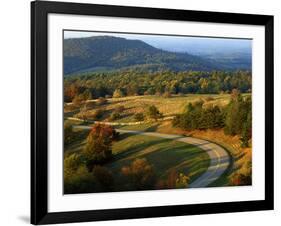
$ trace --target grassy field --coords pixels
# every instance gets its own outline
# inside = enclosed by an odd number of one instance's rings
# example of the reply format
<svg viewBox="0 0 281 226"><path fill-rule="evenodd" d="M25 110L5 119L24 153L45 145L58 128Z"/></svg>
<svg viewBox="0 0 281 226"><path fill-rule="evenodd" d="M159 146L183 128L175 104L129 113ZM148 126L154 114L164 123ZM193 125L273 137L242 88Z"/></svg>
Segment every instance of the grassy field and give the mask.
<svg viewBox="0 0 281 226"><path fill-rule="evenodd" d="M117 142L114 142L112 148L114 157L112 161L105 166L114 174L115 190L122 190L122 185L124 182L120 176L121 168L128 165L138 158L145 158L154 168L158 179L167 179L168 174L173 170L188 175L192 181L205 172L209 165L210 160L207 154L197 147L180 142L161 138L142 135L134 135L122 134ZM225 106L230 102L230 94L205 95L199 94L192 94L194 95L174 96L167 98L156 96L137 96L117 98L109 98L105 104L98 104L97 100L86 101L93 104L83 112L84 116L90 116L100 109L103 109L103 114L99 121L110 122L110 114L115 111L118 107L123 106L120 119L114 120L114 123L127 123L135 122L134 113L145 113L148 106L153 105L157 107L164 117L171 116L181 113L183 113L188 103L199 101L199 100L204 102L203 106L207 107L208 105L219 106ZM142 124L130 125L113 125L118 129L151 132L155 132L169 134L177 134L205 139L218 144L223 147L229 152L232 161L231 168L220 178L209 186L224 186L229 185L229 179L236 173L245 173L251 169L251 148L240 148L240 141L238 136L228 136L224 134L223 130L203 130L185 131L181 129L173 127L171 120L165 121L157 121L145 119ZM72 144L65 147L65 158L73 153L78 153L82 151L86 143L86 138L89 131L76 131L79 136ZM81 117L81 111L83 104L78 107L71 104L65 105L65 117ZM92 125L86 122L80 122L73 120L65 120L73 125L81 124ZM242 94L245 96L251 94Z"/></svg>
<svg viewBox="0 0 281 226"><path fill-rule="evenodd" d="M171 123L171 120L166 122L162 122L156 123L158 122L144 124L140 126L135 125L129 126L120 126L119 128L127 130L140 130L152 132L156 132L170 134L177 134L181 135L190 136L203 139L216 143L225 148L229 153L231 157L232 161L231 167L221 178L210 185L211 186L224 186L229 185L229 179L236 173L249 174L250 167L252 159L252 150L251 146L247 148L243 148L240 146L241 140L240 142L239 136L235 136L225 135L222 129L218 130L203 130L185 131L178 128L174 128Z"/></svg>
<svg viewBox="0 0 281 226"><path fill-rule="evenodd" d="M119 107L123 105L124 109L120 119L114 121L119 122L130 122L135 121L133 117L135 113L145 112L147 108L151 105L155 105L164 116L172 116L183 112L188 103L196 102L200 100L204 102L204 106L212 105L223 106L228 104L230 100L230 94L190 94L188 95L179 96L175 95L169 98L161 97L163 96L134 96L118 98L109 98L107 103L103 105L96 104L94 107L90 107L87 111L83 113L90 117L90 116L94 114L96 110L101 109L103 110L103 115L101 119L103 121L110 121L109 117L112 112ZM71 116L71 114L77 117L81 117L81 113L79 113L79 107L75 108L72 104L68 104L65 108L65 116ZM97 100L89 100L88 103L92 102L97 104Z"/></svg>
<svg viewBox="0 0 281 226"><path fill-rule="evenodd" d="M174 170L179 173L182 173L190 177L190 183L203 173L205 172L209 165L209 157L206 152L195 146L181 142L162 138L139 135L121 134L118 141L113 143L112 149L113 155L113 159L111 162L104 165L111 171L114 176L114 182L115 180L114 188L117 191L124 189L124 183L123 178L121 175L121 171L122 167L129 165L136 159L145 158L153 167L156 174L157 180L166 180L170 172ZM86 142L87 133L82 130L76 130L76 134L80 134L80 139L70 145L65 147L65 158L71 154L78 153L82 151Z"/></svg>
<svg viewBox="0 0 281 226"><path fill-rule="evenodd" d="M152 137L141 135L128 135L122 134L122 140L113 145L113 152L115 155L115 161L107 166L114 172L115 175L119 173L122 167L128 165L137 158L146 158L150 164L153 164L158 179L167 179L168 174L173 170L190 176L191 182L204 172L209 165L209 158L206 153L197 147L180 142L161 138ZM122 184L122 181L117 179L118 183Z"/></svg>

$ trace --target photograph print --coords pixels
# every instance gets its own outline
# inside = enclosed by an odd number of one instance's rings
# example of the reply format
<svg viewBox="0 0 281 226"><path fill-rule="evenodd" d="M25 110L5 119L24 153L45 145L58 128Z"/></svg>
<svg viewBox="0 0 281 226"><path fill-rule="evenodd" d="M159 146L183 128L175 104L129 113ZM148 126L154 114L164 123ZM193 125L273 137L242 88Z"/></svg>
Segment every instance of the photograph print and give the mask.
<svg viewBox="0 0 281 226"><path fill-rule="evenodd" d="M69 194L174 189L187 189L234 186L251 186L252 180L252 40L237 38L182 36L159 34L118 33L91 31L63 30L63 38L64 128L63 173L64 194Z"/></svg>

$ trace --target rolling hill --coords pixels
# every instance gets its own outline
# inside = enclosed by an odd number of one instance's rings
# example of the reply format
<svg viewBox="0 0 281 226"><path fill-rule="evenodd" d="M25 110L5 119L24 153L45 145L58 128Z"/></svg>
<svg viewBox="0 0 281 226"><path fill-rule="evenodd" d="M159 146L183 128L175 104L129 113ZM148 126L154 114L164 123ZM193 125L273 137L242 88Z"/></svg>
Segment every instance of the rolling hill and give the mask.
<svg viewBox="0 0 281 226"><path fill-rule="evenodd" d="M183 71L189 70L206 71L224 69L224 66L218 64L214 61L186 53L171 52L159 49L139 40L132 40L110 36L93 36L95 37L64 39L64 75L65 75L83 72L98 71L104 71L128 68L139 68L152 71L162 70Z"/></svg>

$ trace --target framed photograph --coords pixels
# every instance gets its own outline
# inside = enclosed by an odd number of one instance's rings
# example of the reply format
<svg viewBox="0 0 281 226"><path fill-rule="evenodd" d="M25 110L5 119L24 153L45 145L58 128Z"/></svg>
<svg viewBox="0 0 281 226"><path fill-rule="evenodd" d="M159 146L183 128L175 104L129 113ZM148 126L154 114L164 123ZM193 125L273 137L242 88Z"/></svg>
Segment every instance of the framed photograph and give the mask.
<svg viewBox="0 0 281 226"><path fill-rule="evenodd" d="M117 6L37 1L31 2L31 224L44 224L138 218L265 210L273 210L273 16Z"/></svg>

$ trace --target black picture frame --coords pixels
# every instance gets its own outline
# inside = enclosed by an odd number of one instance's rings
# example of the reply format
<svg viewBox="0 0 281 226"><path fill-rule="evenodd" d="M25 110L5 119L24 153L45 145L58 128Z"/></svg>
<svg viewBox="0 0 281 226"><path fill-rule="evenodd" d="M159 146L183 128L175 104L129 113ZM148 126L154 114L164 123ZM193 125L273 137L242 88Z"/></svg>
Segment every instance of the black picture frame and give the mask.
<svg viewBox="0 0 281 226"><path fill-rule="evenodd" d="M273 138L273 97L273 45L273 16L214 12L197 11L166 9L101 5L72 3L35 1L31 3L31 224L44 224L78 222L107 220L141 218L174 216L200 214L206 214L247 211L270 210L274 209ZM48 149L48 75L47 71L48 59L47 55L48 51L48 13L83 15L110 16L118 17L155 19L185 21L194 21L233 24L262 25L265 27L265 120L265 199L256 201L231 202L165 206L133 208L81 211L65 212L58 212L52 213L48 212L48 163L47 165Z"/></svg>

